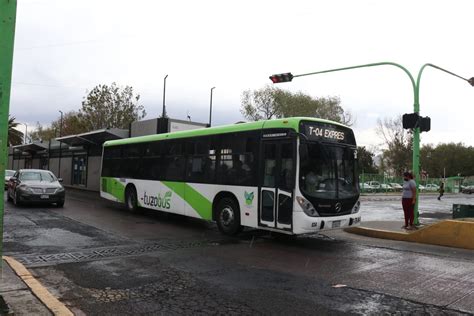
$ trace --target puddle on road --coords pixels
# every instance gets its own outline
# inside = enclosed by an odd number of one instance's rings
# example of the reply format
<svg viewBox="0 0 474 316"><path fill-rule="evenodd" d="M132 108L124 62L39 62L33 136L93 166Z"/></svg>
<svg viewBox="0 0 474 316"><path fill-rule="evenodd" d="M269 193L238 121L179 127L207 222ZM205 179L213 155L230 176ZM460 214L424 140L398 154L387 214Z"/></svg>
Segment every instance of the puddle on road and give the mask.
<svg viewBox="0 0 474 316"><path fill-rule="evenodd" d="M436 196L421 196L419 210L420 216L426 224L438 221L441 219L447 219L452 217L452 210L453 204L474 204L474 198L470 196L458 194L460 195L445 196L439 201ZM361 204L361 215L363 221L403 221L404 217L401 202L398 198L397 200L364 200Z"/></svg>

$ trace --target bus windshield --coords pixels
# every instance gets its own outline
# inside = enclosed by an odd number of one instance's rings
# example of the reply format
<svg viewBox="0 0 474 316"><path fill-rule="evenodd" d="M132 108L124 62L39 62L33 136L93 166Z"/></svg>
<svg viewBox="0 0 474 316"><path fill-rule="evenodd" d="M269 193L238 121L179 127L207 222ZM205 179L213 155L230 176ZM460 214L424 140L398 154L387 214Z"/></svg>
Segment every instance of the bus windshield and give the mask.
<svg viewBox="0 0 474 316"><path fill-rule="evenodd" d="M356 167L355 150L347 146L330 145L317 143L303 143L302 146L307 146L307 152L300 157L300 189L304 195L310 198L331 199L344 199L351 198L359 194L356 173Z"/></svg>

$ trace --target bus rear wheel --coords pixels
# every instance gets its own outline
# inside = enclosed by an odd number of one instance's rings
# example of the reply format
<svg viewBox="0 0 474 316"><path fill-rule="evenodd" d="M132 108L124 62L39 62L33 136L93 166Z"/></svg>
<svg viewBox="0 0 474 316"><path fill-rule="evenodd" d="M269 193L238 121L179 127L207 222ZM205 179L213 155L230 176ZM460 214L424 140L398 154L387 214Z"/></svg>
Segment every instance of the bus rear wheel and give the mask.
<svg viewBox="0 0 474 316"><path fill-rule="evenodd" d="M218 228L223 234L232 236L237 234L242 231L242 228L240 220L240 210L238 204L234 199L226 197L222 199L217 203L216 210L216 220Z"/></svg>
<svg viewBox="0 0 474 316"><path fill-rule="evenodd" d="M125 195L125 203L126 207L129 212L137 212L139 207L138 206L138 202L136 190L134 186L129 186L126 188Z"/></svg>

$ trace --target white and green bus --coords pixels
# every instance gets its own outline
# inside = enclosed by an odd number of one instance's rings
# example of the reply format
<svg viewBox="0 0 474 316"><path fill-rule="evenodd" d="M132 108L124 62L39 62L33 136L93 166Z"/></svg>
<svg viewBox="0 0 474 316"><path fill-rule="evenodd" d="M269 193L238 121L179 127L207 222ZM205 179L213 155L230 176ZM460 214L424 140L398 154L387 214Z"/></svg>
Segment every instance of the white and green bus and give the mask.
<svg viewBox="0 0 474 316"><path fill-rule="evenodd" d="M360 223L356 141L351 129L338 123L314 118L287 118L144 136L105 142L101 174L101 197L123 203L132 212L141 207L193 217L216 222L220 231L229 235L237 234L244 226L291 234L304 234L356 225Z"/></svg>

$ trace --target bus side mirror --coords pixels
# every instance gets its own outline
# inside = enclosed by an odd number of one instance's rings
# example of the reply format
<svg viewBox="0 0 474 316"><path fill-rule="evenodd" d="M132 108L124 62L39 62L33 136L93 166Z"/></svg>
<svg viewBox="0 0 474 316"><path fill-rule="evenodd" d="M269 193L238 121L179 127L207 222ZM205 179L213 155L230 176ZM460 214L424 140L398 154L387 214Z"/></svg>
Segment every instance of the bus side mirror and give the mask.
<svg viewBox="0 0 474 316"><path fill-rule="evenodd" d="M300 161L303 161L307 159L308 157L308 147L306 143L301 143L299 147L299 148Z"/></svg>

